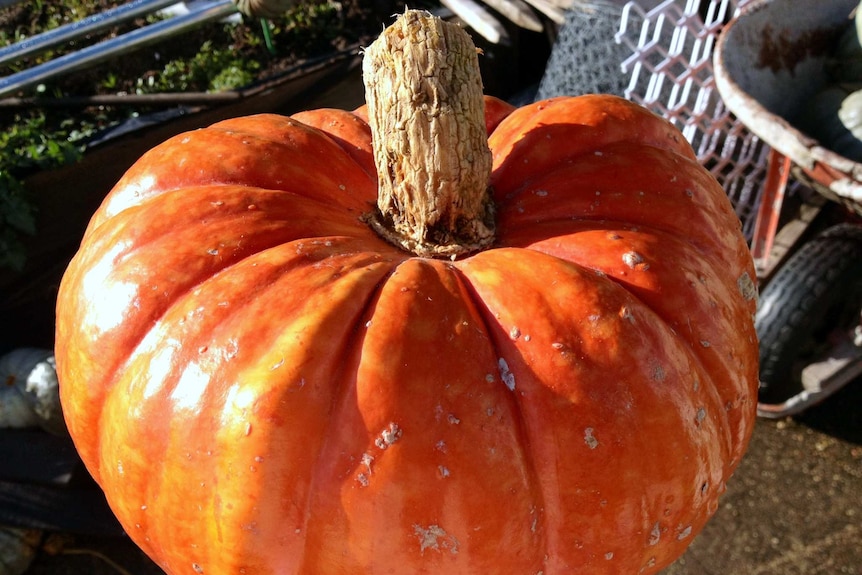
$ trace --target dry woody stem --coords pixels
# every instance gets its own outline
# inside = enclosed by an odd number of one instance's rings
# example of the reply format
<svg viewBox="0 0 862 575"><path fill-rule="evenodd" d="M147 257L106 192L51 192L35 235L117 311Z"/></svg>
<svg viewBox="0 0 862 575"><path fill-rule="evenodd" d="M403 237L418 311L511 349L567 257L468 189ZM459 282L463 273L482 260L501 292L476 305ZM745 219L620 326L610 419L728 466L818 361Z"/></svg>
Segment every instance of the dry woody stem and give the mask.
<svg viewBox="0 0 862 575"><path fill-rule="evenodd" d="M492 162L485 128L483 95L476 48L466 32L423 11L408 10L364 51L363 74L379 184L377 212L369 215L368 221L385 239L417 255L432 257L455 257L485 248L494 241L494 213L488 184Z"/></svg>

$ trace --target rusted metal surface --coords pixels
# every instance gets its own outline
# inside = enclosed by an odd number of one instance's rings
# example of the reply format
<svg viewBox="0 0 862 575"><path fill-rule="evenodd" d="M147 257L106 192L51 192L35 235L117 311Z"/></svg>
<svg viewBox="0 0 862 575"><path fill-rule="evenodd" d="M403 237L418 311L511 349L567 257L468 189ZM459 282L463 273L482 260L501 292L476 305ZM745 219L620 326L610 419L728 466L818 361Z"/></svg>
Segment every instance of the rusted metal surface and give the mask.
<svg viewBox="0 0 862 575"><path fill-rule="evenodd" d="M787 157L772 149L769 156L767 176L764 185L764 191L757 214L754 233L751 244L751 252L759 278L766 276L769 271L769 266L774 240L779 228L780 208L784 199L784 195L790 172L790 161Z"/></svg>
<svg viewBox="0 0 862 575"><path fill-rule="evenodd" d="M824 65L840 34L851 23L850 16L860 0L763 0L749 5L726 26L718 42L714 62L716 85L726 105L750 130L801 168L809 177L817 190L862 214L862 165L825 147L815 139L799 130L793 122L810 98L829 81Z"/></svg>

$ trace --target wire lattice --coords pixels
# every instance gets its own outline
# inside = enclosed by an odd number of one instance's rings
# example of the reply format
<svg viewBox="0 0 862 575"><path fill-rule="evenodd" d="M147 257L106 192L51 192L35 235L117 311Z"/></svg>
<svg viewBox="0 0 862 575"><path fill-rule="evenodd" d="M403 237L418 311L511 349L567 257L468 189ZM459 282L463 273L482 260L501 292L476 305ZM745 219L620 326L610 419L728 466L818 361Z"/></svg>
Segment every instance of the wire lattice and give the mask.
<svg viewBox="0 0 862 575"><path fill-rule="evenodd" d="M725 107L716 89L712 69L713 50L722 27L740 9L753 0L673 0L655 1L628 1L621 10L620 25L614 39L631 54L621 62L622 74L629 79L624 92L625 97L641 104L666 118L681 130L694 149L701 163L708 168L725 189L742 223L744 236L751 241L763 183L766 173L769 147L744 127Z"/></svg>

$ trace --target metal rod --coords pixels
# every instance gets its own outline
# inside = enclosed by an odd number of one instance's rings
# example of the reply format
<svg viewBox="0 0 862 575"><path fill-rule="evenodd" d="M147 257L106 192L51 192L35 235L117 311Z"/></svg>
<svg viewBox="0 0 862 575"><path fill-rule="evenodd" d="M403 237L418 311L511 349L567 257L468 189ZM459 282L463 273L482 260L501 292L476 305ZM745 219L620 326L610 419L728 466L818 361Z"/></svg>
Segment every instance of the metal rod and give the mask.
<svg viewBox="0 0 862 575"><path fill-rule="evenodd" d="M756 218L754 234L751 247L752 255L759 275L764 275L769 268L771 252L778 227L779 219L791 168L791 159L772 148L769 153L767 174Z"/></svg>
<svg viewBox="0 0 862 575"><path fill-rule="evenodd" d="M141 28L55 59L29 69L0 79L0 97L4 97L38 84L51 77L70 73L103 62L121 54L130 52L192 29L206 22L223 18L236 12L236 8L232 0L220 0L204 8Z"/></svg>
<svg viewBox="0 0 862 575"><path fill-rule="evenodd" d="M128 3L107 11L89 16L79 21L68 24L25 39L0 49L0 65L5 65L42 52L54 46L97 32L177 3L177 0L134 0Z"/></svg>
<svg viewBox="0 0 862 575"><path fill-rule="evenodd" d="M243 98L244 94L237 90L221 92L180 92L145 94L109 94L86 96L73 96L57 98L45 98L37 97L0 99L0 109L11 108L68 108L98 106L131 106L174 107L184 105L204 105L221 104L238 100Z"/></svg>

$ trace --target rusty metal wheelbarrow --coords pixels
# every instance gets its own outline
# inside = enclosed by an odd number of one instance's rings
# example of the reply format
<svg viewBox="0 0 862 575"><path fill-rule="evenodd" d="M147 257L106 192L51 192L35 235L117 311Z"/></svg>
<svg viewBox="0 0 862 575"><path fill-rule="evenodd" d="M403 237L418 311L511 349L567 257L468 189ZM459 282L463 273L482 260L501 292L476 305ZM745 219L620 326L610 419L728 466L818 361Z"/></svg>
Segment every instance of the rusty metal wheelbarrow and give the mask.
<svg viewBox="0 0 862 575"><path fill-rule="evenodd" d="M725 104L747 128L773 148L752 244L752 253L759 268L767 264L779 222L786 183L790 173L829 200L846 207L847 221L826 230L796 249L767 282L762 292L756 322L761 349L761 382L758 411L764 417L780 417L796 414L819 402L862 375L862 227L855 222L862 213L862 165L835 152L795 126L794 120L813 95L830 81L825 65L842 33L852 22L850 16L860 0L765 0L748 4L723 30L715 52L714 71L716 85Z"/></svg>

